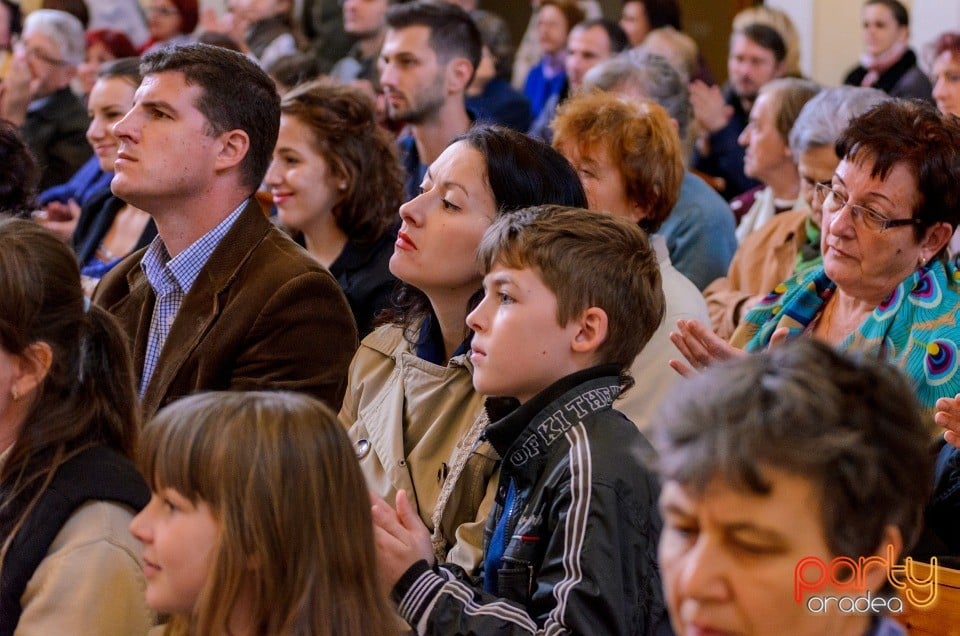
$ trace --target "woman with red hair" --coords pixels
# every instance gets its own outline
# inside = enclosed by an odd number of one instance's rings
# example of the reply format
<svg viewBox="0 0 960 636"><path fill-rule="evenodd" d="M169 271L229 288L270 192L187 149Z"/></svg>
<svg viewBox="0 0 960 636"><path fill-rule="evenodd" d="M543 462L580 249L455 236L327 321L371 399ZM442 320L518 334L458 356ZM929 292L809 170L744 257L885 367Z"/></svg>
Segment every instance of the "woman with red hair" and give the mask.
<svg viewBox="0 0 960 636"><path fill-rule="evenodd" d="M137 56L137 50L126 34L122 32L110 29L91 29L86 32L86 52L85 61L78 68L78 77L84 96L89 94L97 78L98 70L103 63L122 58Z"/></svg>
<svg viewBox="0 0 960 636"><path fill-rule="evenodd" d="M199 16L198 0L150 0L146 4L146 8L150 38L141 49L141 55L163 46L185 43L192 41L192 33L197 27Z"/></svg>

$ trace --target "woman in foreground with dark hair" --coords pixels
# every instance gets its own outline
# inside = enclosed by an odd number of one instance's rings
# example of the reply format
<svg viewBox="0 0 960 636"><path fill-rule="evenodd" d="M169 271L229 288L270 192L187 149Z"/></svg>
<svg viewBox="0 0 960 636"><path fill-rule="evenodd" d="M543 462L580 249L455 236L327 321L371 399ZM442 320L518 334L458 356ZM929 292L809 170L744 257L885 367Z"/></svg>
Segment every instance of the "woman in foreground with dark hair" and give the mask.
<svg viewBox="0 0 960 636"><path fill-rule="evenodd" d="M397 305L386 323L364 339L351 365L346 395L339 417L354 442L370 490L390 503L401 488L415 495L414 505L432 533L438 561L453 561L472 573L480 562L482 526L496 493L495 462L490 447L484 443L472 454L484 425L481 396L473 390L467 314L482 294L482 277L475 255L481 236L496 217L545 202L585 208L587 199L570 164L553 149L520 133L497 126L477 126L449 146L428 169L419 196L400 207L401 225L390 265L391 272L403 282Z"/></svg>

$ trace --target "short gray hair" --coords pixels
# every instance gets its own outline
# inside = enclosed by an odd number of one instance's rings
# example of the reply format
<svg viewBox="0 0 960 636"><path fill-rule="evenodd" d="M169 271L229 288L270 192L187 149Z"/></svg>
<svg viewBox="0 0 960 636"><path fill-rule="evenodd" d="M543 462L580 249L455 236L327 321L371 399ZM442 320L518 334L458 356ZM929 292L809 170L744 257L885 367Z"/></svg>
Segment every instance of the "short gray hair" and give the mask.
<svg viewBox="0 0 960 636"><path fill-rule="evenodd" d="M63 11L48 9L40 9L32 12L26 17L21 34L25 37L34 32L46 35L58 46L62 57L70 65L75 67L84 62L86 49L85 34L84 28L79 19L72 15Z"/></svg>
<svg viewBox="0 0 960 636"><path fill-rule="evenodd" d="M823 90L803 106L789 134L789 144L792 154L796 159L802 152L826 146L833 147L851 119L857 117L876 105L891 98L885 92L872 88L849 86L843 86Z"/></svg>
<svg viewBox="0 0 960 636"><path fill-rule="evenodd" d="M667 111L670 117L677 121L681 140L685 138L692 115L692 111L687 80L680 71L670 64L666 58L653 53L631 50L599 64L591 69L585 74L583 82L584 88L611 91L624 85L636 88L644 97L657 103Z"/></svg>

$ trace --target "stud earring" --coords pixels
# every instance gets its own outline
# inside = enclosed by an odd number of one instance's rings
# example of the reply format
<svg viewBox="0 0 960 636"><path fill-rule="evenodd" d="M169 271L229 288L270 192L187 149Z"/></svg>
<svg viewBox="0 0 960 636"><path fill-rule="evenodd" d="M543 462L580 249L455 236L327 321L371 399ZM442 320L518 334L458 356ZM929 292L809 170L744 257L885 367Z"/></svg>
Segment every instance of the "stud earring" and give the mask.
<svg viewBox="0 0 960 636"><path fill-rule="evenodd" d="M12 387L10 392L12 400L15 402L19 400L20 396L18 389L16 387Z"/></svg>
<svg viewBox="0 0 960 636"><path fill-rule="evenodd" d="M345 182L341 182L338 187L339 187L339 190L343 191L347 189L347 183Z"/></svg>

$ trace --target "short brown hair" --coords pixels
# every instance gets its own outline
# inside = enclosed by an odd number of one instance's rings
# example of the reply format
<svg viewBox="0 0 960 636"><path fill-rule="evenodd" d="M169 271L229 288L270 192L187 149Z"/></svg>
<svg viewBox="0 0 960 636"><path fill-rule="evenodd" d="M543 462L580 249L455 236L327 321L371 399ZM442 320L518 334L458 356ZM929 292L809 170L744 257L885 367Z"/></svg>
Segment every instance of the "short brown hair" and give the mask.
<svg viewBox="0 0 960 636"><path fill-rule="evenodd" d="M589 149L606 148L625 183L627 196L645 210L645 217L639 225L648 232L655 232L668 216L676 203L684 174L683 155L679 135L668 114L662 107L650 100L630 100L614 94L597 91L573 96L560 107L552 124L555 149L572 144L583 152Z"/></svg>
<svg viewBox="0 0 960 636"><path fill-rule="evenodd" d="M914 228L915 238L920 241L928 227L940 222L947 222L955 229L960 219L960 119L940 113L933 104L920 100L891 100L879 104L865 113L853 119L837 141L836 150L839 157L855 164L870 168L871 177L884 180L898 163L904 165L917 181L917 206L912 212L912 218L922 220L923 224ZM946 254L945 246L938 256Z"/></svg>
<svg viewBox="0 0 960 636"><path fill-rule="evenodd" d="M296 118L312 131L310 145L325 159L333 175L344 180L346 186L332 212L340 229L354 242L371 244L377 241L399 217L397 213L403 194L403 175L395 144L384 129L377 124L372 100L359 89L327 80L319 80L298 86L285 95L281 102L281 114Z"/></svg>
<svg viewBox="0 0 960 636"><path fill-rule="evenodd" d="M486 275L496 263L518 269L533 268L557 298L558 323L563 326L590 307L598 307L607 313L608 336L597 350L598 364L616 363L619 367L623 389L629 388L634 381L629 376L630 365L662 322L666 310L658 261L645 233L634 224L616 216L556 205L542 205L499 217L484 234L478 249L478 258L482 272Z"/></svg>

